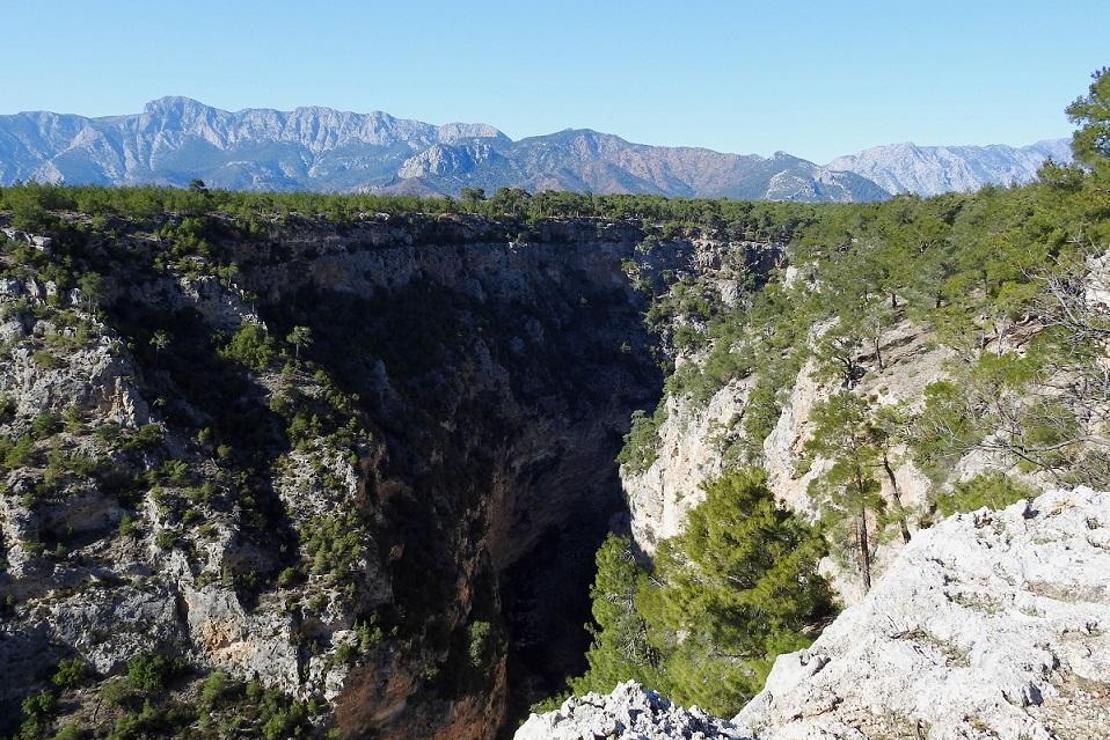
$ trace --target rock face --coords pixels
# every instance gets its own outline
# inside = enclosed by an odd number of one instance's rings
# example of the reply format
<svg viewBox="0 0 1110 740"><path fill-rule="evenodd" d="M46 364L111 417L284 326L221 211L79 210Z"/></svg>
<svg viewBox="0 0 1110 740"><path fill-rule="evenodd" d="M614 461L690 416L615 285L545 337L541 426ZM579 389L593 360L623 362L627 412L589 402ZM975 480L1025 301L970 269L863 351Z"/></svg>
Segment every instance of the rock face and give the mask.
<svg viewBox="0 0 1110 740"><path fill-rule="evenodd" d="M566 700L558 710L539 715L534 714L516 731L515 740L593 740L597 738L611 738L615 740L661 740L673 738L701 739L742 737L730 722L710 716L695 707L685 709L676 706L656 693L633 682L618 685L608 696L592 693Z"/></svg>
<svg viewBox="0 0 1110 740"><path fill-rule="evenodd" d="M669 413L657 432L656 458L645 471L622 470L622 482L629 504L632 534L641 550L652 553L658 540L681 533L687 512L704 499L703 482L720 474L727 464L723 452L730 436L738 433L754 378L750 376L730 381L704 403L694 403L688 398L667 397ZM794 511L814 518L820 512L808 492L809 483L828 466L828 462L818 458L805 472L798 470L798 461L804 457L804 445L811 435L809 416L814 406L840 389L835 382L819 382L815 377L815 364L807 361L784 394L785 399L777 423L763 443L763 464L778 500ZM905 321L888 332L883 341L884 366L880 369L863 351L857 361L866 370L858 385L859 393L874 398L878 405L919 404L925 384L945 377L943 366L950 352L933 344L931 335ZM930 483L899 448L891 459L900 499L911 516L911 528L916 528L916 517L927 508ZM853 570L836 565L830 557L824 565L843 601L850 604L862 598L862 589ZM885 567L901 543L897 540L883 545L877 554L877 569ZM895 493L888 479L881 478L882 494L890 500ZM983 466L968 463L967 476L980 471Z"/></svg>
<svg viewBox="0 0 1110 740"><path fill-rule="evenodd" d="M701 483L720 475L725 465L716 435L731 424L742 414L747 393L751 384L746 379L731 383L717 392L704 407L695 407L687 401L668 397L669 411L667 418L658 430L657 457L647 469L638 473L622 470L622 482L629 508L631 533L637 544L646 553L653 553L658 541L681 534L689 510L705 499Z"/></svg>
<svg viewBox="0 0 1110 740"><path fill-rule="evenodd" d="M462 187L522 187L532 191L548 189L612 193L625 192L804 201L855 201L884 199L890 195L870 180L852 172L837 172L780 152L771 157L720 153L706 149L657 147L631 143L618 137L586 129L565 131L514 141L489 125L453 123L440 126L396 118L381 112L363 114L306 106L289 112L255 108L231 113L186 98L169 97L149 102L141 114L96 118L40 112L0 116L0 183L31 179L79 184L188 184L192 178L202 178L208 185L228 188L266 190L308 189L326 191L378 190L422 194L457 194Z"/></svg>
<svg viewBox="0 0 1110 740"><path fill-rule="evenodd" d="M698 271L719 258L720 249L679 237L654 256L637 249L644 236L634 223L594 221L542 221L525 242L518 227L466 217L364 217L343 225L298 219L247 232L220 215L188 228L202 228L208 254L165 261L181 220L115 221L109 236L72 217L75 228L52 245L83 270L105 275L96 298L58 288L26 262L0 264L0 433L4 441L0 506L0 733L17 720L19 700L47 685L60 659L78 658L90 668L89 701L137 656L152 651L182 658L196 683L215 669L304 701L317 696L328 720L349 736L476 738L493 736L512 713L559 688L566 673L580 670L594 552L622 504L614 458L632 412L657 398L662 380L643 321L644 297L629 280L628 262L652 271ZM768 270L777 251L750 244L736 251L744 270ZM311 329L311 342L296 349L282 341L297 326ZM257 342L254 356L231 353L235 338ZM721 292L736 294L740 283L722 279Z"/></svg>
<svg viewBox="0 0 1110 740"><path fill-rule="evenodd" d="M223 111L186 98L168 97L149 102L142 113L99 118L48 112L28 112L0 117L0 184L29 179L84 184L166 184L184 186L194 177L218 187L263 190L311 189L325 191L376 190L423 194L455 194L463 187L547 189L824 202L880 200L905 191L924 195L1030 181L1045 158L1071 160L1066 140L1042 141L1027 147L991 146L926 147L904 144L877 147L836 159L824 166L780 152L768 157L723 153L701 148L648 146L588 129L569 130L513 141L490 125L453 123L437 126L376 112L361 114L320 107L301 107L289 112L266 109Z"/></svg>
<svg viewBox="0 0 1110 740"><path fill-rule="evenodd" d="M1081 489L1052 492L997 512L982 511L957 515L915 535L870 594L859 604L843 612L809 649L778 658L764 689L734 720L757 738L989 737L1102 738L1110 733L1110 494Z"/></svg>

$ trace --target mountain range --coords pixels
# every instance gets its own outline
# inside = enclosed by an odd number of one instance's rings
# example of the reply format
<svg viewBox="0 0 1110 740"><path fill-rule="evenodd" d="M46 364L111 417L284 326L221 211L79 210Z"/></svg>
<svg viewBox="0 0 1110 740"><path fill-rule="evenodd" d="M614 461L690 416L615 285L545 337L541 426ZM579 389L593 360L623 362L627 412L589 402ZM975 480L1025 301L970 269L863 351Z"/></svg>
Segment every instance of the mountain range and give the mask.
<svg viewBox="0 0 1110 740"><path fill-rule="evenodd" d="M457 194L462 187L521 187L530 191L555 190L806 201L867 201L907 192L925 195L1030 181L1045 158L1070 161L1067 139L1043 141L1023 148L1000 145L932 147L901 144L871 148L820 165L780 151L769 157L716 152L705 148L652 146L632 143L617 136L586 129L572 129L514 141L490 124L451 123L438 126L376 112L362 114L321 107L302 107L289 112L266 109L227 112L184 97L165 97L146 104L142 113L95 118L48 112L29 112L0 116L0 184L31 180L77 184L155 184L181 186L198 177L212 187L235 189L388 192L435 195Z"/></svg>

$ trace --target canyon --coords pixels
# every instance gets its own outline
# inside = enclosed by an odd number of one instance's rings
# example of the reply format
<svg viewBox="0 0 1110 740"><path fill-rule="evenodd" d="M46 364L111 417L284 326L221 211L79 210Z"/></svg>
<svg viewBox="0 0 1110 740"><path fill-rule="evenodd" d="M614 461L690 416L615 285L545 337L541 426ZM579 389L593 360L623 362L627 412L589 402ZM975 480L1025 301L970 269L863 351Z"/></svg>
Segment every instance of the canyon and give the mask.
<svg viewBox="0 0 1110 740"><path fill-rule="evenodd" d="M965 368L1022 367L1054 315L1040 303L1035 320L975 319L949 335L899 295L870 291L882 312L872 334L839 338L858 327L818 300L858 288L857 273L830 268L872 258L869 244L830 260L798 237L808 211L750 211L728 227L639 218L486 216L472 213L364 212L327 216L292 210L214 208L207 191L101 191L104 198L166 197L208 209L69 207L64 199L98 193L33 186L3 193L37 197L49 210L20 203L0 216L4 252L0 291L0 610L2 731L45 734L72 726L101 735L152 734L477 738L508 737L534 706L586 670L595 551L610 532L628 534L638 563L649 563L662 542L680 535L713 478L757 459L781 510L819 527L835 502L821 485L841 461L814 449L821 408L844 395L866 400L870 413L903 413L903 427L935 410L936 388L981 382ZM1006 417L984 417L989 427L948 433L961 444L924 457L910 437L890 438L863 522L873 533L864 576L855 547L831 544L818 566L843 612L805 651L778 656L765 688L733 722L685 709L624 683L613 696L572 697L555 715L532 716L521 732L552 732L582 713L614 731L627 720L647 733L790 737L811 732L951 736L944 703L908 706L914 691L957 680L1006 693L1005 705L977 695L971 728L1101 730L1105 648L1100 620L1105 494L1058 481L1104 481L1105 384L1098 358L1110 279L1105 257L1088 256L1037 289L1063 303L1094 354L1056 357L1029 385L991 387L989 402L1015 415L1044 388L1053 388L1052 420L1088 425L1092 442L1065 440L1068 456L1014 460ZM1002 475L1010 508L941 517L938 506ZM1033 667L1010 685L995 664L1012 652ZM1067 581L1022 580L1033 569L1066 569ZM986 639L993 625L1012 634L1012 645ZM1073 703L1082 726L1069 724L1059 699ZM910 625L893 637L880 624L893 619ZM908 649L901 674L883 662ZM990 195L953 201L970 212ZM941 312L940 301L926 292L925 309Z"/></svg>
<svg viewBox="0 0 1110 740"><path fill-rule="evenodd" d="M543 222L522 236L505 224L474 217L383 216L341 225L294 219L251 236L227 219L209 217L197 232L218 251L206 260L157 261L179 220L117 221L89 232L77 216L51 237L6 232L32 248L62 252L105 277L93 310L93 297L32 274L4 278L0 393L10 404L5 433L35 439L24 458L7 469L2 518L4 570L0 583L10 608L0 633L6 711L40 684L49 666L76 653L100 676L116 675L140 651L179 655L206 671L220 670L296 697L323 696L344 735L488 737L581 668L594 551L625 508L614 461L632 411L652 405L663 381L642 316L646 297L629 282L627 260L638 260L644 274L712 269L741 255L740 268L764 275L775 264L776 246L681 238L651 256L637 250L643 232L634 224L584 220ZM311 330L311 345L245 366L219 350L220 344L258 329L283 337L296 325ZM345 551L313 537L319 529L329 538L353 537ZM30 428L65 416L65 427ZM88 690L73 697L79 707L96 695ZM313 431L301 439L295 425L305 422ZM304 412L289 422L287 405Z"/></svg>

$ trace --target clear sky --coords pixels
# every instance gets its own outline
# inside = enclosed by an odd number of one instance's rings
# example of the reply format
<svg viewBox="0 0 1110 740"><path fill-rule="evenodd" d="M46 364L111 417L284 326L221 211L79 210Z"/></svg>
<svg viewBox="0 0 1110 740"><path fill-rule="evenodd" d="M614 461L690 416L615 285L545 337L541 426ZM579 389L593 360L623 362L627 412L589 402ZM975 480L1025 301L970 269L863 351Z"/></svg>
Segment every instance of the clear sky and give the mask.
<svg viewBox="0 0 1110 740"><path fill-rule="evenodd" d="M590 127L644 143L696 145L734 152L768 154L779 149L820 162L869 146L902 141L924 144L997 143L1022 144L1069 133L1062 107L1086 89L1091 71L1110 62L1110 0L853 2L646 0L517 2L401 0L362 2L352 0L2 0L4 65L0 65L0 113L40 109L96 115L137 112L149 98L182 94L225 109L322 105L363 112L376 109L437 124L456 120L489 122L516 138L572 127Z"/></svg>

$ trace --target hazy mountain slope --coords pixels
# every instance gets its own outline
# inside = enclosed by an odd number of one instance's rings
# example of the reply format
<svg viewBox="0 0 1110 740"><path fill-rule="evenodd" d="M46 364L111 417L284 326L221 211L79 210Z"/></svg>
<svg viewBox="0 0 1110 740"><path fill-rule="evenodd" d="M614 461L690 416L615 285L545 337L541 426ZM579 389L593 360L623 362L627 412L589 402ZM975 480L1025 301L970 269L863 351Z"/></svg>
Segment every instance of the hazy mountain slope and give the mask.
<svg viewBox="0 0 1110 740"><path fill-rule="evenodd" d="M46 113L25 113L0 117L0 183L29 179L74 183L119 184L150 183L182 185L197 177L212 186L241 189L379 190L425 194L454 193L466 185L493 189L504 186L600 192L641 192L680 196L720 196L815 201L852 201L882 199L889 195L868 179L852 173L837 173L781 152L769 158L721 153L705 149L656 147L630 143L616 136L588 130L569 130L514 142L490 125L454 123L438 127L381 113L360 114L315 107L285 112L263 109L226 112L186 98L164 98L148 103L141 114L102 118Z"/></svg>
<svg viewBox="0 0 1110 740"><path fill-rule="evenodd" d="M565 131L524 139L505 147L481 141L432 146L405 162L397 173L404 180L389 189L402 188L411 192L415 179L426 189L452 192L467 186L494 188L512 185L534 191L550 189L598 192L647 192L667 195L810 201L854 201L884 199L890 195L869 180L853 173L835 172L779 151L772 158L722 153L702 148L670 148L630 143L619 137L586 129Z"/></svg>
<svg viewBox="0 0 1110 740"><path fill-rule="evenodd" d="M396 168L414 151L438 144L478 138L509 141L496 129L480 124L449 124L439 127L415 121L397 119L384 113L357 114L324 108L299 108L291 112L259 109L228 113L185 98L164 98L148 103L142 114L95 119L47 113L34 113L0 117L0 177L5 182L28 178L79 183L148 183L183 184L198 176L214 185L232 188L275 189L307 188L337 191L394 180Z"/></svg>
<svg viewBox="0 0 1110 740"><path fill-rule="evenodd" d="M1003 146L925 147L903 144L868 149L821 166L779 151L770 157L724 153L702 148L648 146L588 129L573 129L513 141L491 125L456 123L437 126L376 112L362 114L308 106L287 112L265 109L226 112L186 98L168 97L149 102L140 114L96 118L41 112L0 116L0 185L30 179L78 184L186 184L196 177L215 187L258 190L381 191L426 194L457 194L462 187L547 189L755 199L844 202L884 199L894 192L915 192L923 195L1031 180L1044 158L1069 159L1066 140L1048 141L1021 148Z"/></svg>
<svg viewBox="0 0 1110 740"><path fill-rule="evenodd" d="M989 184L1005 185L1030 182L1045 159L1050 157L1058 162L1068 162L1072 159L1068 139L1042 141L1029 146L1015 147L1001 145L979 146L918 146L908 143L876 147L835 159L827 165L827 169L853 172L874 182L890 193L910 192L926 196L953 191L972 191Z"/></svg>

